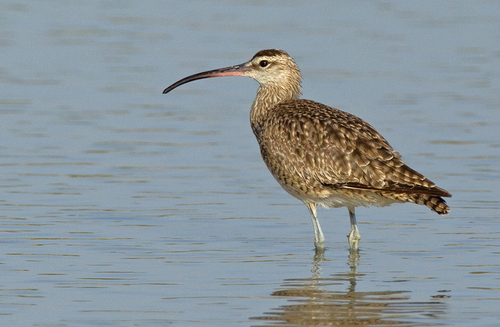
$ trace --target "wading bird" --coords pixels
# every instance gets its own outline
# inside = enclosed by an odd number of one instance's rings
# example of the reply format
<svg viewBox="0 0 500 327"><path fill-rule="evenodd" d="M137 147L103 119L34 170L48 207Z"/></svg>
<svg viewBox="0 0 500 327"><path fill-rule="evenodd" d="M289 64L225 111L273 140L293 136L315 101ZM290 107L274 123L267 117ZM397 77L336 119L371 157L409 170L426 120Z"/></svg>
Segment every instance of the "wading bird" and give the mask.
<svg viewBox="0 0 500 327"><path fill-rule="evenodd" d="M440 215L447 214L450 208L441 197L452 197L446 190L438 187L431 181L405 164L401 157L373 127L356 116L311 100L299 99L301 92L301 73L294 60L284 50L268 49L257 52L250 61L237 65L203 72L181 79L164 90L164 95L183 84L200 79L225 76L245 76L253 78L260 84L250 112L251 126L259 144L262 157L269 170L281 186L290 194L303 202L309 210L312 220L315 236L314 244L318 251L324 250L324 236L317 218L316 207L347 207L350 216L351 232L347 235L351 251L357 251L361 236L356 223L355 206L386 206L391 204L408 202L424 205Z"/></svg>

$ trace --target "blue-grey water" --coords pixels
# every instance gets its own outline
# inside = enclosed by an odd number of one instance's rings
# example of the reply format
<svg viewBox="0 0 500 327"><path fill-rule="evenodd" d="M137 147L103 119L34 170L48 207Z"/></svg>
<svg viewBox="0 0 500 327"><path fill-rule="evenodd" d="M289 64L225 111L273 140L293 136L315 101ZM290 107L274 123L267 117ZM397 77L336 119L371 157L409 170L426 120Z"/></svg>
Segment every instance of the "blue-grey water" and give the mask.
<svg viewBox="0 0 500 327"><path fill-rule="evenodd" d="M359 325L382 326L496 326L500 318L500 2L496 1L174 1L1 1L0 5L0 326L272 326ZM359 258L349 258L346 237L350 227L346 208L318 211L328 247L323 257L314 257L312 228L306 207L281 189L264 166L247 117L258 84L254 80L235 77L196 81L163 96L161 91L179 78L204 70L242 63L264 48L282 48L292 55L303 72L303 96L348 111L368 121L402 154L406 163L452 193L450 215L440 217L426 208L410 204L379 208L358 208L357 215L362 238Z"/></svg>

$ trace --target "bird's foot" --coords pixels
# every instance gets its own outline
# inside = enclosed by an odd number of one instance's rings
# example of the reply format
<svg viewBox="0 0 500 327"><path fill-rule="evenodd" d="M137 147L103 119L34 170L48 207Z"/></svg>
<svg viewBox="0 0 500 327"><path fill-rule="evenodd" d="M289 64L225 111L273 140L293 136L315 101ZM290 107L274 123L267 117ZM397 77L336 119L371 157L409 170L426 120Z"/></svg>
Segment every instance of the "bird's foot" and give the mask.
<svg viewBox="0 0 500 327"><path fill-rule="evenodd" d="M314 246L315 244L315 249L316 253L321 253L325 251L325 247L324 240L320 241L319 240L315 240Z"/></svg>
<svg viewBox="0 0 500 327"><path fill-rule="evenodd" d="M347 236L351 252L357 252L359 249L359 241L361 238L361 236L357 227L358 226L354 226L351 230L351 231Z"/></svg>

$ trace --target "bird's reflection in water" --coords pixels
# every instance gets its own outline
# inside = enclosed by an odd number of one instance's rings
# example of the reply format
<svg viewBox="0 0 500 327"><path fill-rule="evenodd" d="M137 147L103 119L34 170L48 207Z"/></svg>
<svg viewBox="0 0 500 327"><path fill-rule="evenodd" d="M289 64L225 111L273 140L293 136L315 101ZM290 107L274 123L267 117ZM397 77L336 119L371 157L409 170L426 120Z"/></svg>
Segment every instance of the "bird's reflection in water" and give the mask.
<svg viewBox="0 0 500 327"><path fill-rule="evenodd" d="M351 252L347 262L350 269L342 273L334 274L329 277L321 277L321 263L323 259L323 253L317 252L314 259L311 278L287 279L279 289L273 292L272 296L289 298L287 304L253 319L267 322L264 326L319 326L323 325L350 326L366 325L373 326L432 326L442 324L446 311L446 303L440 300L449 296L436 295L431 296L432 300L421 302L412 302L410 298L410 292L402 290L396 291L392 290L384 291L356 292L356 284L363 281L365 274L357 272L359 255Z"/></svg>

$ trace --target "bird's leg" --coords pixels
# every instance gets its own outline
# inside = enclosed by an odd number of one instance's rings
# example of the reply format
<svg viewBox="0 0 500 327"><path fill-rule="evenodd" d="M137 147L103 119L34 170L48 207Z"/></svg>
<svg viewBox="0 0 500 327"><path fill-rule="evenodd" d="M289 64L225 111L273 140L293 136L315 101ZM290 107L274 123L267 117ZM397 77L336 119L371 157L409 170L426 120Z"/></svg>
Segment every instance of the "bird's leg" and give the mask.
<svg viewBox="0 0 500 327"><path fill-rule="evenodd" d="M353 208L348 208L349 212L351 226L351 230L349 234L347 236L350 247L351 252L358 251L359 241L361 238L357 225L354 206Z"/></svg>
<svg viewBox="0 0 500 327"><path fill-rule="evenodd" d="M311 215L312 222L314 230L315 235L315 239L314 243L317 251L323 251L324 249L324 242L325 238L320 226L316 213L316 207L314 203L306 203L307 206Z"/></svg>

